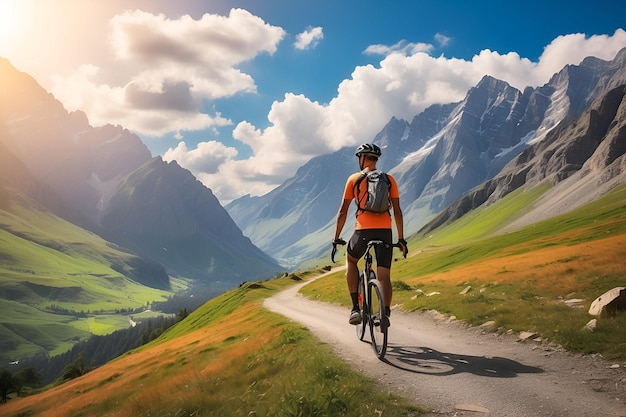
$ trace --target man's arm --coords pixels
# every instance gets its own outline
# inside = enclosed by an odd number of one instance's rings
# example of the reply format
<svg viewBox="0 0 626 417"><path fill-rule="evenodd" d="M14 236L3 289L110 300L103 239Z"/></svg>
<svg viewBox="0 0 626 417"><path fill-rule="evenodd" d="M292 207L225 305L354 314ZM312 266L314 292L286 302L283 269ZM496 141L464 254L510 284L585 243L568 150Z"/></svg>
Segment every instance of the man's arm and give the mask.
<svg viewBox="0 0 626 417"><path fill-rule="evenodd" d="M404 239L403 220L403 214L400 205L399 198L391 198L391 201L393 210L393 214L398 234L398 239Z"/></svg>
<svg viewBox="0 0 626 417"><path fill-rule="evenodd" d="M333 242L339 239L342 230L344 226L346 221L351 200L347 199L343 199L339 210L337 215L336 228L334 237Z"/></svg>
<svg viewBox="0 0 626 417"><path fill-rule="evenodd" d="M391 201L393 210L393 214L395 222L398 235L398 240L403 246L402 250L405 258L408 251L404 238L403 221L403 215L402 211L400 207L400 203L399 198L391 198Z"/></svg>

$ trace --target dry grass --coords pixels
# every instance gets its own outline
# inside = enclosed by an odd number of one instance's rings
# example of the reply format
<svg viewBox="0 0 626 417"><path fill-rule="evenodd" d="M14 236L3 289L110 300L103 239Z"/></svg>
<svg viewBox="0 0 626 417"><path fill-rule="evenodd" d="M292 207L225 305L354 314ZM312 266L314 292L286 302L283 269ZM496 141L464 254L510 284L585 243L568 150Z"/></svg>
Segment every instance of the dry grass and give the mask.
<svg viewBox="0 0 626 417"><path fill-rule="evenodd" d="M393 264L392 281L394 285L393 305L406 311L433 310L456 317L472 325L480 325L488 321L495 321L495 331L535 331L546 341L554 342L576 352L604 354L608 358L622 361L626 360L624 345L626 338L625 313L613 318L603 317L599 320L597 329L593 332L583 331L585 324L593 317L586 312L593 301L605 292L617 286L626 286L626 233L600 232L593 226L534 238L529 234L474 241L470 244L434 246L422 245L408 260L401 260ZM348 305L349 299L342 271L304 287L302 292L310 298ZM573 298L583 300L575 309L567 305L563 301ZM469 292L460 293L469 286Z"/></svg>
<svg viewBox="0 0 626 417"><path fill-rule="evenodd" d="M384 390L377 390L373 381L367 379L333 356L329 347L320 343L302 327L262 308L259 302L249 300L220 319L202 323L203 316L216 317L204 305L199 313L188 317L200 327L185 334L179 328L175 337L165 335L148 346L125 355L77 379L30 397L15 399L0 407L1 415L11 417L24 416L67 417L92 416L141 417L225 416L242 417L267 415L284 416L315 415L357 417L370 414L374 407L389 417L416 416L422 411ZM239 294L250 290L240 289L232 292ZM215 312L224 304L215 303ZM231 302L227 296L224 302Z"/></svg>
<svg viewBox="0 0 626 417"><path fill-rule="evenodd" d="M36 415L44 417L63 417L71 415L83 415L95 415L100 403L104 401L116 404L115 416L137 416L137 410L171 401L172 397L180 397L188 388L190 383L206 380L241 364L241 358L262 347L280 334L280 328L276 327L269 332L263 323L268 318L257 311L260 307L254 304L248 304L214 325L206 327L161 344L154 344L143 349L129 353L77 379L35 396L12 400L1 408L4 415L19 415L20 411L28 415Z"/></svg>
<svg viewBox="0 0 626 417"><path fill-rule="evenodd" d="M442 281L452 285L478 280L492 283L505 282L530 283L539 291L555 295L565 295L587 289L590 283L597 279L610 276L619 276L626 277L626 255L626 235L619 235L604 239L563 246L551 246L541 249L529 250L538 243L532 242L507 248L497 255L469 263L450 270L413 278L407 276L401 277L405 281L412 284Z"/></svg>

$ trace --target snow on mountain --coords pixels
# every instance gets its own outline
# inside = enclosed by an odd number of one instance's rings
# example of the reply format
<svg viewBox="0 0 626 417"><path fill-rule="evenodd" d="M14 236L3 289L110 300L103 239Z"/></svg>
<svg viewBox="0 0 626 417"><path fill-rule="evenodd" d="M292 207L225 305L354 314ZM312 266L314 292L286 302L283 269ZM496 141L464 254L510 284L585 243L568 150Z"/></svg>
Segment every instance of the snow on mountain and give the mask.
<svg viewBox="0 0 626 417"><path fill-rule="evenodd" d="M487 76L471 89L462 102L432 106L414 117L410 123L393 117L374 138L364 138L362 142L374 142L384 150L378 166L395 176L399 184L405 221L405 234L413 233L471 190L498 174L504 166L530 146L541 142L552 132L575 119L596 99L625 80L626 49L620 52L613 61L604 61L593 57L587 58L578 66L568 65L543 86L518 90L503 81ZM328 249L345 179L352 172L358 170L352 149L343 149L336 153L316 158L314 165L325 169L312 170L312 161L300 169L308 171L305 177L301 172L267 195L253 199L247 198L234 201L226 208L248 237L264 251L275 257L303 260L323 255ZM283 214L269 216L268 210L278 201L286 201L289 194L296 203L287 210L283 205ZM306 199L294 199L291 187L295 182ZM302 227L302 219L315 218L315 226ZM343 235L348 236L351 230L345 230Z"/></svg>

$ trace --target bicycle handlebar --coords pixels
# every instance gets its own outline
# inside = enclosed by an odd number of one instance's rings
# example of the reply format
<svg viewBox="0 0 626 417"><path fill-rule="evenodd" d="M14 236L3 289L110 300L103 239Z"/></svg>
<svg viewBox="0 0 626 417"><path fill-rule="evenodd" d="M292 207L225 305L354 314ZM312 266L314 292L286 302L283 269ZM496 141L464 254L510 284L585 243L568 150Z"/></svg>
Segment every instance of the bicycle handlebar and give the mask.
<svg viewBox="0 0 626 417"><path fill-rule="evenodd" d="M334 264L336 262L334 257L337 251L337 245L342 245L342 246L346 244L346 241L340 238L332 242L332 246L331 259Z"/></svg>
<svg viewBox="0 0 626 417"><path fill-rule="evenodd" d="M332 262L335 263L335 255L337 251L337 245L341 245L342 246L346 244L346 241L340 238L335 241L332 242L332 246L331 257ZM385 243L381 240L372 240L368 242L368 247L372 247L377 245L379 244L383 244ZM399 241L395 243L392 243L392 248L395 247L401 249L402 249L402 245ZM403 254L404 258L406 258L406 254L404 252Z"/></svg>

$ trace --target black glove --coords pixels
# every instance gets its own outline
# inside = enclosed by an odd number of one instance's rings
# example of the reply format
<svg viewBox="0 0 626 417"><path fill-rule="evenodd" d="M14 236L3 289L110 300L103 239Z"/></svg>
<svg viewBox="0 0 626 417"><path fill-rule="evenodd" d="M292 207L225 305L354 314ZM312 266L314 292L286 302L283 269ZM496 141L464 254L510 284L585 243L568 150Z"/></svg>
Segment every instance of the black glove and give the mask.
<svg viewBox="0 0 626 417"><path fill-rule="evenodd" d="M337 238L339 239L335 239L332 243L332 246L331 259L333 263L335 263L335 259L334 258L337 251L337 245L345 245L346 243L347 242L340 238Z"/></svg>
<svg viewBox="0 0 626 417"><path fill-rule="evenodd" d="M403 256L405 259L408 253L408 246L406 240L402 239L399 239L398 242L403 253Z"/></svg>

